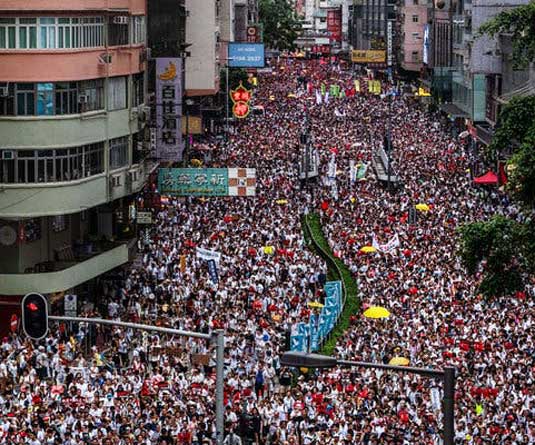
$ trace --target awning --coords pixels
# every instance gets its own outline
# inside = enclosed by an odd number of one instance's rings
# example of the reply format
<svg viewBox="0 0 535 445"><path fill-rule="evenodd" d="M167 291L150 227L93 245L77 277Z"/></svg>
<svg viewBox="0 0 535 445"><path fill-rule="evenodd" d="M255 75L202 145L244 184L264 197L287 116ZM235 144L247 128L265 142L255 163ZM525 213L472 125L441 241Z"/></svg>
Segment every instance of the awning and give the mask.
<svg viewBox="0 0 535 445"><path fill-rule="evenodd" d="M439 105L441 110L454 118L463 117L468 117L468 114L454 104L450 103L447 103Z"/></svg>
<svg viewBox="0 0 535 445"><path fill-rule="evenodd" d="M490 185L497 184L498 182L498 178L497 176L494 172L490 171L484 175L480 177L474 179L474 183L480 184L483 185Z"/></svg>

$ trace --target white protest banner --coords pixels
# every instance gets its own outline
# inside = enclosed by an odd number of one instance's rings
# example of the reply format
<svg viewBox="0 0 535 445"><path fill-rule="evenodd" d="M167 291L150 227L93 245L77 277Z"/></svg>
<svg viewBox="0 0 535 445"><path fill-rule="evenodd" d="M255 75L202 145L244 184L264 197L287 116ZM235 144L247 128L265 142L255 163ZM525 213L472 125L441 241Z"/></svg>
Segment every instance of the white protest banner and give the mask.
<svg viewBox="0 0 535 445"><path fill-rule="evenodd" d="M395 234L387 243L383 244L379 243L375 234L373 234L372 241L372 246L378 250L384 253L390 253L400 246L400 242L398 234Z"/></svg>
<svg viewBox="0 0 535 445"><path fill-rule="evenodd" d="M196 255L197 257L207 261L212 260L216 261L217 263L220 261L221 257L221 253L220 253L216 251L197 247L196 250Z"/></svg>

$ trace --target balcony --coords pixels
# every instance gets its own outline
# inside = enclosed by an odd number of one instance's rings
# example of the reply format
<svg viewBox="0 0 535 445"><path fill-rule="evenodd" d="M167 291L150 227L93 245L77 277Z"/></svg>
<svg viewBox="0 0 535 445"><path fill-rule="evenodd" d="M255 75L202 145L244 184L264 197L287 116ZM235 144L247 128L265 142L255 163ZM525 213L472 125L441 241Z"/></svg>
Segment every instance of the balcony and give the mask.
<svg viewBox="0 0 535 445"><path fill-rule="evenodd" d="M135 239L128 242L101 244L88 244L84 247L91 246L91 250L86 250L85 254L81 252L74 258L38 264L35 268L27 269L28 273L18 274L0 274L0 295L24 295L28 293L37 291L45 294L65 291L94 278L127 262L134 257ZM66 258L64 251L62 256Z"/></svg>
<svg viewBox="0 0 535 445"><path fill-rule="evenodd" d="M150 172L156 167L152 164L142 163L114 170L108 174L103 173L78 180L52 183L0 184L0 201L2 205L1 218L31 218L41 216L50 216L76 213L137 192L142 188Z"/></svg>

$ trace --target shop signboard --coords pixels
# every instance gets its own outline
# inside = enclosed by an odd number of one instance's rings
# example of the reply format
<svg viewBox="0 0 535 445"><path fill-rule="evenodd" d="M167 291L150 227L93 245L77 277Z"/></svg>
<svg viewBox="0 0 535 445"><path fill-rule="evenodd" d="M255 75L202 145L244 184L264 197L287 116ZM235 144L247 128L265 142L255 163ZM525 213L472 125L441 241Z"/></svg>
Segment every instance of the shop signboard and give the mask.
<svg viewBox="0 0 535 445"><path fill-rule="evenodd" d="M182 59L175 57L173 58L156 58L156 121L157 125L156 156L159 159L165 161L178 161L182 159L182 139L180 122L182 97L181 78L182 80Z"/></svg>
<svg viewBox="0 0 535 445"><path fill-rule="evenodd" d="M265 63L264 54L264 43L239 43L231 42L228 46L228 66L232 68L263 68Z"/></svg>
<svg viewBox="0 0 535 445"><path fill-rule="evenodd" d="M160 195L176 196L254 196L256 189L256 170L247 168L160 168L158 180L158 188Z"/></svg>
<svg viewBox="0 0 535 445"><path fill-rule="evenodd" d="M357 63L384 63L386 58L386 52L383 50L353 50L351 56L352 62Z"/></svg>

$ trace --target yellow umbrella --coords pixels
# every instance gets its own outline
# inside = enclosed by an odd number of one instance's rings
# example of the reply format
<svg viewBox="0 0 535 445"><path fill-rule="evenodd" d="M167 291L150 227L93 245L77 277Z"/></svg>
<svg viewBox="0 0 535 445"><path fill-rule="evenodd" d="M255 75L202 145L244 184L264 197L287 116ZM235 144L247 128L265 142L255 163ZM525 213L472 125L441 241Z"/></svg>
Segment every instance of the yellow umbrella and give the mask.
<svg viewBox="0 0 535 445"><path fill-rule="evenodd" d="M324 305L318 302L314 301L315 302L309 302L308 305L309 307L314 308L323 308L324 306Z"/></svg>
<svg viewBox="0 0 535 445"><path fill-rule="evenodd" d="M296 98L296 95L292 93L291 93L286 96L289 98Z"/></svg>
<svg viewBox="0 0 535 445"><path fill-rule="evenodd" d="M269 100L272 101L276 100L275 99L275 97L276 96L273 95L269 96Z"/></svg>
<svg viewBox="0 0 535 445"><path fill-rule="evenodd" d="M423 203L420 203L415 206L416 209L420 211L426 212L430 210L430 208L427 204Z"/></svg>
<svg viewBox="0 0 535 445"><path fill-rule="evenodd" d="M280 205L283 205L288 203L288 200L284 199L278 199L280 200L276 200L276 203Z"/></svg>
<svg viewBox="0 0 535 445"><path fill-rule="evenodd" d="M377 249L375 247L371 246L365 246L361 248L360 251L364 253L373 253L377 251Z"/></svg>
<svg viewBox="0 0 535 445"><path fill-rule="evenodd" d="M390 365L403 366L407 366L410 362L410 360L404 357L396 356L397 357L393 357L389 362Z"/></svg>
<svg viewBox="0 0 535 445"><path fill-rule="evenodd" d="M273 246L264 246L263 248L263 252L266 254L273 255L275 250Z"/></svg>
<svg viewBox="0 0 535 445"><path fill-rule="evenodd" d="M379 319L380 318L388 318L390 315L390 313L386 308L378 306L374 306L370 307L365 311L363 315L367 318Z"/></svg>

